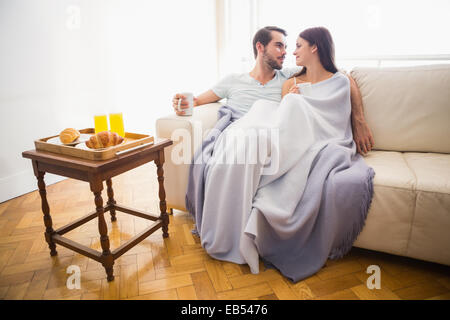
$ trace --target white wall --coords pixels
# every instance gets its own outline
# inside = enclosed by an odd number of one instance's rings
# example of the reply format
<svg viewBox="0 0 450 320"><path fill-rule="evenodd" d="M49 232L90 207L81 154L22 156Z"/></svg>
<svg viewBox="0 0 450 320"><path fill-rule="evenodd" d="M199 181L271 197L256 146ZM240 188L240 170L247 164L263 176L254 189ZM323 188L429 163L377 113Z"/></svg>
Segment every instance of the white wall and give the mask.
<svg viewBox="0 0 450 320"><path fill-rule="evenodd" d="M66 127L85 127L90 125L88 114L91 106L102 102L102 66L96 53L100 45L98 21L94 18L97 14L94 7L89 5L89 1L82 1L83 16L80 22L81 28L70 29L70 13L66 9L73 1L42 0L38 1L16 0L2 0L0 4L0 136L0 180L0 202L36 189L36 180L31 169L31 161L22 158L21 153L26 150L33 149L35 139L57 134ZM50 183L60 180L58 176L46 175L46 182Z"/></svg>
<svg viewBox="0 0 450 320"><path fill-rule="evenodd" d="M22 158L21 152L34 148L35 139L58 134L65 127L85 128L93 126L93 113L100 109L107 111L119 110L124 111L125 131L154 134L155 119L172 111L170 101L173 94L181 90L191 90L197 93L207 89L217 80L215 42L214 1L204 0L189 1L175 0L166 1L118 0L0 0L0 137L0 202L37 189L36 179L33 174L30 160ZM61 180L58 176L46 175L46 184Z"/></svg>
<svg viewBox="0 0 450 320"><path fill-rule="evenodd" d="M181 0L159 1L137 0L110 0L103 15L105 19L106 58L108 59L108 107L123 110L126 129L141 132L145 131L154 132L155 119L172 111L171 100L174 94L181 91L193 91L196 95L207 90L217 81L215 6L215 2L211 0L201 0L189 1Z"/></svg>

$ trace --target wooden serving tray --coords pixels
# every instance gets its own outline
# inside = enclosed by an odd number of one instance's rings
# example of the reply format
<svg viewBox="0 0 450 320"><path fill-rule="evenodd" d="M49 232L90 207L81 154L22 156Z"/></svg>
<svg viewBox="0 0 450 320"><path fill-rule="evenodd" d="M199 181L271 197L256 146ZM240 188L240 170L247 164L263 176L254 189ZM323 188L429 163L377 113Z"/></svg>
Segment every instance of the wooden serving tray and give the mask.
<svg viewBox="0 0 450 320"><path fill-rule="evenodd" d="M115 157L117 153L125 153L126 150L139 148L141 146L143 147L154 143L154 137L149 135L125 132L124 140L121 144L101 149L90 149L82 142L73 146L65 145L59 142L46 142L54 137L59 137L59 135L49 137L35 140L35 144L36 150L46 151L61 154L67 155L90 160L107 160ZM94 128L86 128L78 131L82 134L88 134L92 135L95 134Z"/></svg>

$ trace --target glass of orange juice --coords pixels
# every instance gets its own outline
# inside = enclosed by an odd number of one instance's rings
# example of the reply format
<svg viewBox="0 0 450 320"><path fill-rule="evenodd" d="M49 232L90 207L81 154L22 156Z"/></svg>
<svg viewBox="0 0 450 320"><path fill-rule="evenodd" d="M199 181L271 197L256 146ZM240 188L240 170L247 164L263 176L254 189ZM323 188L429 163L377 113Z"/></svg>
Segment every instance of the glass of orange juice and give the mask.
<svg viewBox="0 0 450 320"><path fill-rule="evenodd" d="M98 115L94 115L95 133L101 132L104 131L108 131L107 115L105 114L96 114Z"/></svg>
<svg viewBox="0 0 450 320"><path fill-rule="evenodd" d="M125 137L124 125L123 120L123 116L121 112L119 113L110 113L109 116L111 131L112 132L116 132L119 136L124 137Z"/></svg>

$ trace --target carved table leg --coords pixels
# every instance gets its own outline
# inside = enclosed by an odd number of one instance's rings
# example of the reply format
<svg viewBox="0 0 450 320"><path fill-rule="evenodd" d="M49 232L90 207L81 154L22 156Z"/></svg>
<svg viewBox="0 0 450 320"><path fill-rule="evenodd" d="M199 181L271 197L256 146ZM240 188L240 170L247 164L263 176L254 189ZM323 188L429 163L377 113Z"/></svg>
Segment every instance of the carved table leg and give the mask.
<svg viewBox="0 0 450 320"><path fill-rule="evenodd" d="M107 205L109 206L113 206L117 203L116 202L114 199L114 193L112 187L112 183L111 179L107 179L106 181L107 187L108 200ZM114 208L112 208L111 210L110 208L111 220L112 221L116 221L116 212Z"/></svg>
<svg viewBox="0 0 450 320"><path fill-rule="evenodd" d="M54 230L52 227L52 220L48 203L46 196L46 187L44 179L45 172L38 171L37 174L39 193L40 193L44 223L46 228L45 234L45 238L48 244L50 251L50 255L53 256L57 255L56 246L52 239L52 237Z"/></svg>
<svg viewBox="0 0 450 320"><path fill-rule="evenodd" d="M167 213L166 211L166 207L164 183L164 178L163 174L164 174L163 168L164 158L164 153L162 149L159 153L159 157L155 162L157 166L157 173L159 185L160 213L160 217L162 221L162 225L163 237L166 238L169 236L168 231L169 218Z"/></svg>
<svg viewBox="0 0 450 320"><path fill-rule="evenodd" d="M100 236L100 241L103 252L102 253L102 264L107 274L107 280L110 281L114 280L113 270L114 260L110 250L110 246L108 234L107 225L104 216L103 200L101 194L102 188L103 190L103 185L101 181L96 181L97 183L91 183L91 189L95 196L95 200L96 210L98 218L98 225Z"/></svg>

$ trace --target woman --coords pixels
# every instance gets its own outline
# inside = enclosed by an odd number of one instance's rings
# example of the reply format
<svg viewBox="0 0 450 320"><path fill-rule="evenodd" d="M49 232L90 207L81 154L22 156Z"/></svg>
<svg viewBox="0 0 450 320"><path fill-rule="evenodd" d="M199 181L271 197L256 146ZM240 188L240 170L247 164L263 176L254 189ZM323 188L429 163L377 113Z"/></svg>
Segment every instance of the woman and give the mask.
<svg viewBox="0 0 450 320"><path fill-rule="evenodd" d="M296 49L293 53L296 58L296 66L303 66L303 69L296 75L284 83L282 90L282 95L283 97L288 93L300 93L296 84L305 83L309 83L313 84L327 79L332 77L338 70L335 65L334 58L335 53L333 41L331 35L327 29L323 27L317 27L304 30L298 37L296 45Z"/></svg>
<svg viewBox="0 0 450 320"><path fill-rule="evenodd" d="M301 33L294 53L297 65L305 66L298 75L284 84L282 103L259 99L246 114L228 126L215 140L212 153L205 166L204 200L201 215L196 215L196 225L203 247L214 258L241 264L247 263L254 274L259 272L259 257L268 265L279 269L282 274L296 282L317 272L329 258L338 258L347 253L363 226L372 196L372 186L373 170L367 166L356 150L352 135L350 116L351 112L349 79L338 71L334 64L334 46L329 32L324 28L312 28ZM295 85L296 81L312 83L307 93L299 91ZM242 155L255 155L259 156L258 161L240 161ZM224 159L238 159L235 163ZM256 138L259 142L256 149L254 143Z"/></svg>

